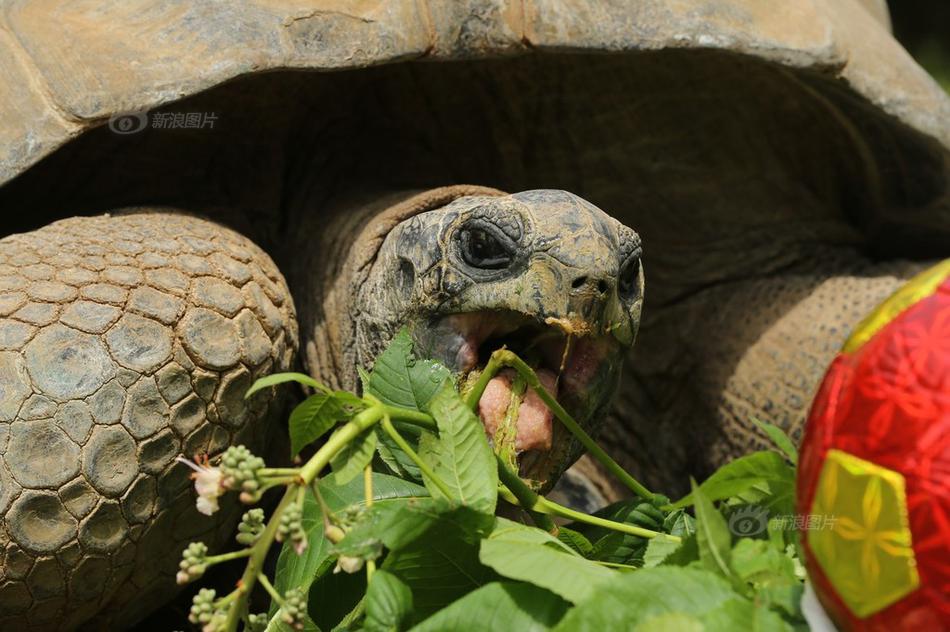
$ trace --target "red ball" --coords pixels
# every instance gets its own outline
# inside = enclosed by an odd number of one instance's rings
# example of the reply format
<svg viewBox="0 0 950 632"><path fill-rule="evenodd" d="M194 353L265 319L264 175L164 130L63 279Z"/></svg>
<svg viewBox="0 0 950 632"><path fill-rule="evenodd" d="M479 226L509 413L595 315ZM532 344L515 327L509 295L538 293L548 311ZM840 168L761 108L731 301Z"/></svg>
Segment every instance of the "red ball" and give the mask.
<svg viewBox="0 0 950 632"><path fill-rule="evenodd" d="M862 323L829 368L813 404L801 446L797 485L798 512L811 516L801 534L808 574L826 611L842 630L950 630L950 259L909 282Z"/></svg>

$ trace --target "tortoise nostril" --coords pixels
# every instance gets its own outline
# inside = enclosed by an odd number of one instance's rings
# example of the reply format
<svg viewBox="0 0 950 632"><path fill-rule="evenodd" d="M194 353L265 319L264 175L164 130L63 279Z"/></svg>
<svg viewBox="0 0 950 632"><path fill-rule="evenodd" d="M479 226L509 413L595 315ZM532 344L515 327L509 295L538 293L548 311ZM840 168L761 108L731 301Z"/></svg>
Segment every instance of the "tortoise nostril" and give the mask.
<svg viewBox="0 0 950 632"><path fill-rule="evenodd" d="M607 293L610 287L608 282L603 279L595 279L585 275L583 275L574 279L571 284L572 289L576 291L583 290L591 291L595 289L597 293L602 295Z"/></svg>

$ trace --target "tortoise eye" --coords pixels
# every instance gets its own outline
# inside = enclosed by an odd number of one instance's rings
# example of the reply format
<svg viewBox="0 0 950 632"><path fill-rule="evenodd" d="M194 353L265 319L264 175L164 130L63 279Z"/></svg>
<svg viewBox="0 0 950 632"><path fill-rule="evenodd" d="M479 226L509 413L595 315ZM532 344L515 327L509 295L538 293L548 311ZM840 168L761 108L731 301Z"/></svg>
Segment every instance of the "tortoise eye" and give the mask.
<svg viewBox="0 0 950 632"><path fill-rule="evenodd" d="M460 251L463 260L473 267L490 270L498 270L506 268L513 262L513 248L511 244L501 238L492 231L482 226L467 226L460 229L458 236Z"/></svg>
<svg viewBox="0 0 950 632"><path fill-rule="evenodd" d="M638 290L639 285L638 281L640 272L640 258L638 253L629 257L620 270L618 287L620 294L623 298L631 298L635 296Z"/></svg>

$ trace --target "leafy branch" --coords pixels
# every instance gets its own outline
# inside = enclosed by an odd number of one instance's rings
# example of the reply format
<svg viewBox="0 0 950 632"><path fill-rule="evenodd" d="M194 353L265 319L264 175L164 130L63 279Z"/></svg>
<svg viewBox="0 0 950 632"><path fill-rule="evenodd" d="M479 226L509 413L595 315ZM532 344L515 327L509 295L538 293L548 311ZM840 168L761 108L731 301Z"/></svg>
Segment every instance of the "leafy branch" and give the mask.
<svg viewBox="0 0 950 632"><path fill-rule="evenodd" d="M737 506L749 500L783 508L793 470L778 453L759 453L733 462L676 504L646 489L609 457L542 386L534 370L508 349L495 352L469 392L461 396L448 370L436 363L412 358L409 337L402 333L377 360L373 373L363 373L364 395L332 390L303 374L278 374L257 381L247 394L293 381L314 391L291 412L290 427L293 454L322 439L323 443L300 467L270 468L240 445L229 449L216 460L192 462L199 509L213 514L221 495L235 490L243 503L256 504L270 488L286 488L268 520L258 507L244 513L236 540L245 548L212 556L202 543L192 543L183 555L179 582L195 581L212 565L244 558L246 566L233 591L219 598L208 588L196 594L190 618L206 632L259 631L339 629L402 630L417 624L419 630L453 629L451 621L491 597L512 624L522 611L545 608L532 619L548 628L591 629L604 625L572 627L581 618L598 621L590 607L612 591L631 603L642 588L627 588L626 576L693 571L679 579L704 582L715 593L726 582L719 603L767 609L756 618L782 628L800 621L795 592L800 586L794 542L777 530L754 546L741 539L732 549L732 536L714 503ZM493 452L474 410L489 380L504 367L513 368L579 442L638 496L590 515L553 502L534 491L511 467L510 459ZM538 529L495 517L497 498L524 509ZM250 614L249 597L258 584L271 597L270 613ZM274 582L262 570L274 542L283 542ZM365 568L365 590L341 579ZM789 445L771 427L765 430L789 456ZM770 561L767 569L748 563L751 556ZM696 520L684 508L696 502ZM559 527L552 518L574 521ZM396 477L373 470L387 467ZM732 611L721 620L735 623Z"/></svg>

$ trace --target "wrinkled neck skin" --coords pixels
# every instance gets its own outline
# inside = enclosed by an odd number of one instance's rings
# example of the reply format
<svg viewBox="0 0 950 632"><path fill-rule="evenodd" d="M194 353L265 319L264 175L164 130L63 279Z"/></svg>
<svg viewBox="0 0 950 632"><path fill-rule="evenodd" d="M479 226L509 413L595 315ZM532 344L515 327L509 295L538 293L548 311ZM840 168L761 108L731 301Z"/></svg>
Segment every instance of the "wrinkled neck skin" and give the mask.
<svg viewBox="0 0 950 632"><path fill-rule="evenodd" d="M337 202L328 208L309 212L300 222L296 251L300 254L292 264L292 281L300 318L304 369L330 387L358 390L358 367L367 367L398 331L398 323L362 325L368 316L358 300L361 290L366 283L386 236L402 221L420 213L441 207L465 195L501 196L502 192L490 188L471 185L458 185L422 191L413 190L379 193ZM398 280L392 279L393 288Z"/></svg>

